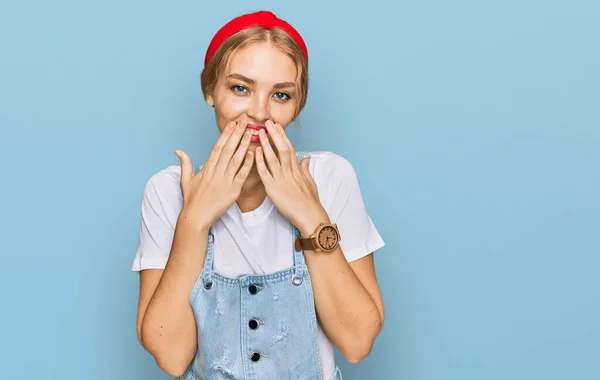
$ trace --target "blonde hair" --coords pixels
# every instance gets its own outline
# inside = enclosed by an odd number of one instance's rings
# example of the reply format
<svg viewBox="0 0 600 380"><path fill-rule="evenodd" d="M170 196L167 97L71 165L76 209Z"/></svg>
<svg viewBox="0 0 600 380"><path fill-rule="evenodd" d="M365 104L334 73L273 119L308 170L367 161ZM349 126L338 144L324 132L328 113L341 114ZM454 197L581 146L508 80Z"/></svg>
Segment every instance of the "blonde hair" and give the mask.
<svg viewBox="0 0 600 380"><path fill-rule="evenodd" d="M218 79L226 67L232 54L238 50L254 43L263 42L268 42L293 59L300 71L300 74L296 81L296 93L297 91L295 119L304 107L306 103L308 88L308 63L302 51L294 40L284 31L278 28L273 28L269 29L259 26L244 29L227 38L219 47L203 69L201 75L201 87L205 98L212 94L216 85Z"/></svg>

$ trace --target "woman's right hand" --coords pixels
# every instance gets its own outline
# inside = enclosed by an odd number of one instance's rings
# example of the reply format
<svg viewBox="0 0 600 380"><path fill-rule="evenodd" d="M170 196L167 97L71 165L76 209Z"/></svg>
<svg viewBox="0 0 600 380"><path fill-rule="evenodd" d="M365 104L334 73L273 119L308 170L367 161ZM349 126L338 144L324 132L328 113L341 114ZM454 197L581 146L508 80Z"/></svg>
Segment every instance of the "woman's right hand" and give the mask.
<svg viewBox="0 0 600 380"><path fill-rule="evenodd" d="M198 174L194 175L193 165L190 158L185 152L178 150L174 153L179 157L181 166L181 179L180 183L183 197L183 206L179 217L184 219L200 231L207 231L227 210L239 197L243 185L251 169L253 162L253 154L248 149L251 133L246 130L246 122L242 121L238 123L229 122L218 139L207 161Z"/></svg>

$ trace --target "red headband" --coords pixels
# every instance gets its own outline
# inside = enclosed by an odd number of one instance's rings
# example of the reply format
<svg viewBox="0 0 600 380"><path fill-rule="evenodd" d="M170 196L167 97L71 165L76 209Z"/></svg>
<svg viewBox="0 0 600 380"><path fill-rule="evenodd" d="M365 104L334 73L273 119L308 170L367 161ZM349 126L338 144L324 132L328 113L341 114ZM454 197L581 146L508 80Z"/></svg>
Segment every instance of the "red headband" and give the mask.
<svg viewBox="0 0 600 380"><path fill-rule="evenodd" d="M254 13L242 15L230 21L226 24L215 34L208 47L205 57L205 66L216 51L227 38L240 31L249 27L256 26L261 26L268 29L279 28L286 32L298 45L302 51L306 60L308 61L308 54L306 46L301 36L290 24L283 20L276 17L272 12L266 11L260 11Z"/></svg>

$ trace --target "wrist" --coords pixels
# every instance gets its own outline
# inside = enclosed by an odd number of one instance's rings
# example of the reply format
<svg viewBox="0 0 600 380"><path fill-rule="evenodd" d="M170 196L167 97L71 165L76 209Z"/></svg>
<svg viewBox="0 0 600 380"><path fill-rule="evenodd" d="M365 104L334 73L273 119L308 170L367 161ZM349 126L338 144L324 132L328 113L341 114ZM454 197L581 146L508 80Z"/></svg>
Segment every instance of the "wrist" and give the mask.
<svg viewBox="0 0 600 380"><path fill-rule="evenodd" d="M326 212L322 212L313 214L308 218L297 226L300 233L300 238L309 238L316 230L321 223L327 224L331 223L329 217Z"/></svg>
<svg viewBox="0 0 600 380"><path fill-rule="evenodd" d="M180 213L177 220L177 225L189 230L193 230L194 232L199 234L208 235L211 226L205 223L196 220L192 217L193 213L187 210L183 209Z"/></svg>

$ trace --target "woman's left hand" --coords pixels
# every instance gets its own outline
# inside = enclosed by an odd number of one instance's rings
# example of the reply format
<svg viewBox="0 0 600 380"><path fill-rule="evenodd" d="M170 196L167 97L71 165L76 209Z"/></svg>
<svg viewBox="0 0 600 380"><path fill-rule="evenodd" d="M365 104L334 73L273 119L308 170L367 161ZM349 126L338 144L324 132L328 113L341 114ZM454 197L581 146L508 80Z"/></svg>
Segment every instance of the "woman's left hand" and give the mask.
<svg viewBox="0 0 600 380"><path fill-rule="evenodd" d="M269 138L263 129L259 131L261 147L256 148L256 163L258 173L265 187L266 193L280 213L289 221L297 227L304 238L310 236L321 222L330 222L327 214L320 202L318 194L317 186L308 169L309 157L304 158L299 165L296 153L283 128L279 124L275 124L269 120L265 124L269 136L278 151L276 154L269 142Z"/></svg>

